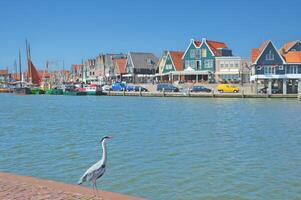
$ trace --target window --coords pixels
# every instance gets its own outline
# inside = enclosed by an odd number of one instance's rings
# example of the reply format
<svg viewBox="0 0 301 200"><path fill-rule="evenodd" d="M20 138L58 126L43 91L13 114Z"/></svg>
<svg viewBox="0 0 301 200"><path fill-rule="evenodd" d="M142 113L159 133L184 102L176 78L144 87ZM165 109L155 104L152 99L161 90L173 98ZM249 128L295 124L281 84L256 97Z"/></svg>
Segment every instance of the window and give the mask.
<svg viewBox="0 0 301 200"><path fill-rule="evenodd" d="M201 56L201 50L199 49L194 50L196 51L196 58L200 58Z"/></svg>
<svg viewBox="0 0 301 200"><path fill-rule="evenodd" d="M275 74L276 70L277 69L273 66L265 66L264 69L264 74Z"/></svg>
<svg viewBox="0 0 301 200"><path fill-rule="evenodd" d="M147 65L151 65L152 63L152 62L151 58L147 58Z"/></svg>
<svg viewBox="0 0 301 200"><path fill-rule="evenodd" d="M297 74L298 72L298 66L296 65L290 65L292 66L287 66L287 74Z"/></svg>
<svg viewBox="0 0 301 200"><path fill-rule="evenodd" d="M266 60L274 60L274 54L271 49L268 53L267 55L266 53Z"/></svg>
<svg viewBox="0 0 301 200"><path fill-rule="evenodd" d="M195 58L195 49L191 49L190 52L190 58Z"/></svg>
<svg viewBox="0 0 301 200"><path fill-rule="evenodd" d="M239 63L235 63L235 67L239 68L237 67L239 67Z"/></svg>
<svg viewBox="0 0 301 200"><path fill-rule="evenodd" d="M173 68L171 64L167 64L166 66L166 70L171 70Z"/></svg>
<svg viewBox="0 0 301 200"><path fill-rule="evenodd" d="M207 57L207 51L204 47L202 50L201 48L201 52L202 56L201 54L202 57Z"/></svg>
<svg viewBox="0 0 301 200"><path fill-rule="evenodd" d="M189 60L185 60L185 68L188 68L190 63Z"/></svg>
<svg viewBox="0 0 301 200"><path fill-rule="evenodd" d="M191 68L195 68L195 61L194 60L190 60L190 66Z"/></svg>
<svg viewBox="0 0 301 200"><path fill-rule="evenodd" d="M211 59L206 59L205 62L205 68L212 68L213 66L213 60Z"/></svg>
<svg viewBox="0 0 301 200"><path fill-rule="evenodd" d="M223 68L224 66L224 64L221 64L220 67Z"/></svg>

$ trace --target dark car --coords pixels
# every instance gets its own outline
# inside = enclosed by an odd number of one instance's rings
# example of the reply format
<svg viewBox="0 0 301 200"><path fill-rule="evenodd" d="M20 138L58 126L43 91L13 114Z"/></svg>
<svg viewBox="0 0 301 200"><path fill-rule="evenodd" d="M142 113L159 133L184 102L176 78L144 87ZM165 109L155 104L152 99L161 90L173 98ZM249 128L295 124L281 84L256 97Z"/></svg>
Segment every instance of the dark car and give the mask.
<svg viewBox="0 0 301 200"><path fill-rule="evenodd" d="M157 91L162 91L164 90L166 92L179 92L179 89L173 85L168 83L161 83L163 84L158 84L157 87Z"/></svg>
<svg viewBox="0 0 301 200"><path fill-rule="evenodd" d="M191 92L208 92L208 93L212 91L212 90L203 86L193 86L191 90Z"/></svg>
<svg viewBox="0 0 301 200"><path fill-rule="evenodd" d="M127 91L136 91L137 92L141 90L142 92L146 92L149 91L145 88L141 86L136 86L128 85L126 88Z"/></svg>
<svg viewBox="0 0 301 200"><path fill-rule="evenodd" d="M268 87L265 87L260 89L259 88L258 93L267 94L268 92ZM273 86L271 93L274 94L280 93L280 90L278 88L274 88Z"/></svg>

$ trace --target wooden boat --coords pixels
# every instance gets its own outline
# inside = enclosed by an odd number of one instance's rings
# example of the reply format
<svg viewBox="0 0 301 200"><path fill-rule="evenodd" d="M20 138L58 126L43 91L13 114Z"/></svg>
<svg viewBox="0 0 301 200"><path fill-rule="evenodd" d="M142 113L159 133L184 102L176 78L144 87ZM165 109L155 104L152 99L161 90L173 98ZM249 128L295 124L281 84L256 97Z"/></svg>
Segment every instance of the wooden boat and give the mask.
<svg viewBox="0 0 301 200"><path fill-rule="evenodd" d="M0 93L10 93L11 90L7 88L0 88Z"/></svg>
<svg viewBox="0 0 301 200"><path fill-rule="evenodd" d="M26 87L22 81L22 72L21 67L22 69L21 64L21 53L19 49L19 68L20 78L19 85L15 85L17 86L13 89L13 93L19 95L26 95L31 94L31 92L30 88Z"/></svg>
<svg viewBox="0 0 301 200"><path fill-rule="evenodd" d="M14 87L13 93L19 95L25 95L32 94L30 88L26 87L16 87L15 89Z"/></svg>

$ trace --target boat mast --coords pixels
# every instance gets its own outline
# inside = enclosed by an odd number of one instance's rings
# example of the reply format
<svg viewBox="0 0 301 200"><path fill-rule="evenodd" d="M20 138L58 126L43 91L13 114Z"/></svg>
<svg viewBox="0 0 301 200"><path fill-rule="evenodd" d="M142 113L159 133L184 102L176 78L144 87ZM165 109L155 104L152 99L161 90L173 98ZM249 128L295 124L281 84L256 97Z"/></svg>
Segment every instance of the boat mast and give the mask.
<svg viewBox="0 0 301 200"><path fill-rule="evenodd" d="M27 55L28 71L28 79L30 84L32 84L32 71L31 60L30 45L27 40L26 38L26 51Z"/></svg>
<svg viewBox="0 0 301 200"><path fill-rule="evenodd" d="M19 68L20 82L20 87L22 87L22 78L21 65L21 52L19 48Z"/></svg>

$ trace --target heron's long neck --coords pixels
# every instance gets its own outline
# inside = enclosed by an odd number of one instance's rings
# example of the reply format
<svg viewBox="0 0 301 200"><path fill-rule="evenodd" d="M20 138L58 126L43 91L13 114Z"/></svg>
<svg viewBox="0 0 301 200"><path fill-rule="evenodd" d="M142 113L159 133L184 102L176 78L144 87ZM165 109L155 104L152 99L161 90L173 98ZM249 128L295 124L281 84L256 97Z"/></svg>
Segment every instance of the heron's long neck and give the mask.
<svg viewBox="0 0 301 200"><path fill-rule="evenodd" d="M106 161L106 148L105 141L102 141L102 158L104 164Z"/></svg>

